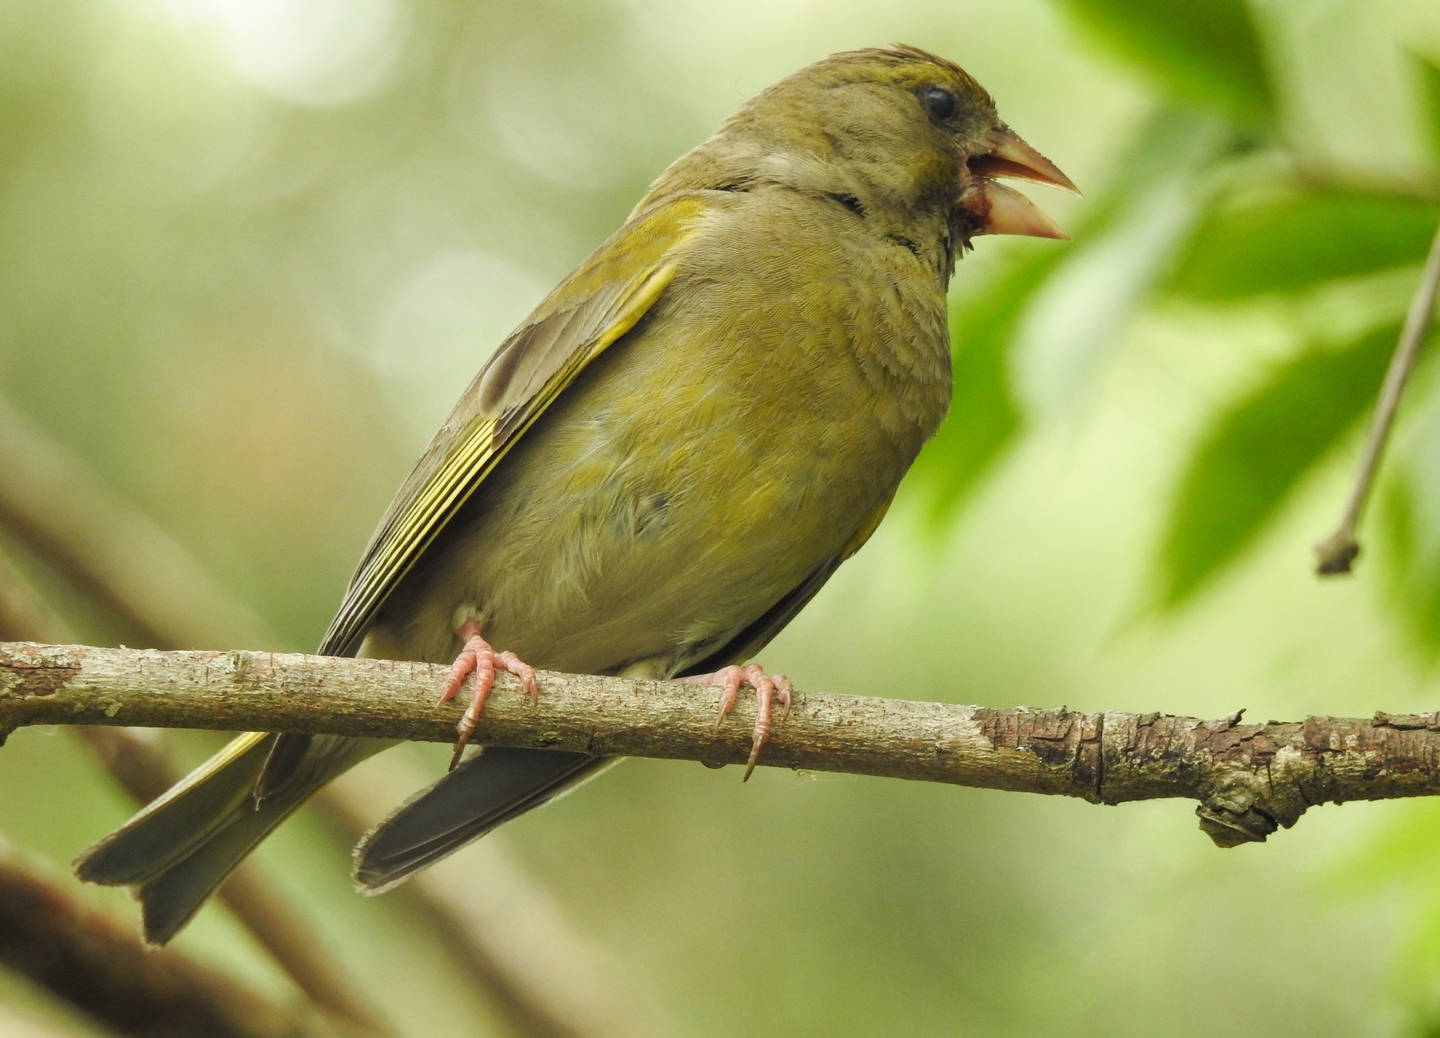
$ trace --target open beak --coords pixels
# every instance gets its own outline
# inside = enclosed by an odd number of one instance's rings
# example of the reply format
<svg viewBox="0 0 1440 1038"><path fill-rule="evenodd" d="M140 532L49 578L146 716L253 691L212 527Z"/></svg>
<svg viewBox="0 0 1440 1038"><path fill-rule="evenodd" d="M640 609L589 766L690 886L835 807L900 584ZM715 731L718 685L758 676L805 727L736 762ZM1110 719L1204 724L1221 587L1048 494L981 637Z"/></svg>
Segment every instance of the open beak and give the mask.
<svg viewBox="0 0 1440 1038"><path fill-rule="evenodd" d="M1080 191L1061 170L1006 126L1000 125L992 136L993 146L990 151L970 158L965 164L971 179L961 195L961 205L975 217L975 234L1010 234L1065 239L1070 237L1020 192L994 179L1000 177L1023 179L1058 187L1078 195Z"/></svg>

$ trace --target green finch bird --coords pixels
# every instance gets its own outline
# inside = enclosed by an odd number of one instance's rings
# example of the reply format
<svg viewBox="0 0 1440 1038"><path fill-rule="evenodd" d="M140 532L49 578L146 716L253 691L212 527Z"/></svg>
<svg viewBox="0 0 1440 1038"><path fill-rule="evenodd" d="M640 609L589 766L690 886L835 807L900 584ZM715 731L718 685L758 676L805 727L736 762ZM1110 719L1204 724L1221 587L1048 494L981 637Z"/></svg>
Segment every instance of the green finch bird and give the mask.
<svg viewBox="0 0 1440 1038"><path fill-rule="evenodd" d="M938 428L952 394L945 292L956 260L978 234L1065 235L1021 195L993 178L1019 177L1074 190L1068 178L1000 121L991 97L958 66L912 47L842 52L801 70L750 99L712 137L664 170L622 226L549 294L478 372L383 516L319 650L323 654L454 663L446 698L474 671L475 689L455 747L458 761L499 668L517 675L534 696L534 666L563 671L701 680L721 686L722 718L747 683L759 697L751 766L789 683L742 663L769 641L872 534L921 446ZM257 842L322 785L389 742L336 737L245 734L77 861L82 879L137 887L149 941L168 941ZM357 851L356 880L365 891L382 889L556 794L603 762L580 754L491 748L470 756L369 834Z"/></svg>

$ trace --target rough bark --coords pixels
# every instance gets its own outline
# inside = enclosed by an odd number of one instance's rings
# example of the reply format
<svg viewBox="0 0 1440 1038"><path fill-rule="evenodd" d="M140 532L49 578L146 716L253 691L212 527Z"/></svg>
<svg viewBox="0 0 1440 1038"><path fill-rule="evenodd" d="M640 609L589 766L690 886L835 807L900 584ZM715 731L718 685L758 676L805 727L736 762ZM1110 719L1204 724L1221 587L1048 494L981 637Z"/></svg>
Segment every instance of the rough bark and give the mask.
<svg viewBox="0 0 1440 1038"><path fill-rule="evenodd" d="M1168 715L1025 708L1000 709L796 690L791 714L775 726L760 759L764 765L954 783L970 786L1072 796L1103 804L1169 797L1196 799L1203 829L1221 847L1262 840L1316 804L1440 794L1440 722L1435 714L1357 718L1312 717L1298 722L1241 723L1240 713L1213 720ZM0 643L0 734L34 724L97 724L316 732L450 742L462 704L434 705L445 669L425 664L254 652L167 652L21 643ZM541 699L536 705L504 674L475 736L476 743L693 760L712 765L744 762L748 752L754 705L745 701L725 723L715 726L719 690L689 683L656 682L541 672Z"/></svg>

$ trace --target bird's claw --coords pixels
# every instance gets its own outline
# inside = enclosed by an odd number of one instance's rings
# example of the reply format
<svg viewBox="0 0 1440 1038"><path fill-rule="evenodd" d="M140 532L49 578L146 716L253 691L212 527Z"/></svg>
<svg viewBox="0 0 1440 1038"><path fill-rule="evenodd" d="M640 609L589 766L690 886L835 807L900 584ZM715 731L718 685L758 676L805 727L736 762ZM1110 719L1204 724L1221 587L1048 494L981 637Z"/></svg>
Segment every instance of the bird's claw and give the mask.
<svg viewBox="0 0 1440 1038"><path fill-rule="evenodd" d="M741 685L748 684L754 689L757 702L757 714L752 733L752 748L748 758L742 781L747 781L755 767L762 748L773 726L775 704L779 703L783 708L781 719L788 717L792 704L793 686L785 675L769 675L757 664L727 666L712 674L692 679L721 687L720 707L715 726L716 732L738 702Z"/></svg>
<svg viewBox="0 0 1440 1038"><path fill-rule="evenodd" d="M439 704L443 704L455 697L469 674L475 673L475 683L469 706L456 726L457 738L449 767L452 771L458 764L469 741L478 726L485 704L494 686L497 670L504 670L518 678L530 698L538 703L539 692L535 669L510 651L497 651L481 636L477 622L468 621L456 633L465 640L463 648L453 664Z"/></svg>

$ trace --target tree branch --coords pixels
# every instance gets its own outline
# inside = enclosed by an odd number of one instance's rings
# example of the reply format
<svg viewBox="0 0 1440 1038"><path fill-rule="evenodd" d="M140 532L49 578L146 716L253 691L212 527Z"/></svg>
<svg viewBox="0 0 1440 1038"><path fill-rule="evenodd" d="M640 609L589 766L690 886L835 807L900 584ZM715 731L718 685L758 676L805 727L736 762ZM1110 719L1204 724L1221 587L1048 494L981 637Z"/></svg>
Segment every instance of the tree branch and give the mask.
<svg viewBox="0 0 1440 1038"><path fill-rule="evenodd" d="M270 1002L249 989L171 949L148 949L101 914L66 895L64 887L31 869L0 840L0 963L62 996L117 1033L148 1036L205 1035L211 1038L313 1038L386 1034L294 1005Z"/></svg>
<svg viewBox="0 0 1440 1038"><path fill-rule="evenodd" d="M1071 796L1106 805L1172 796L1197 800L1202 829L1221 847L1262 840L1316 804L1440 794L1440 715L1376 715L1369 719L1312 717L1300 722L1241 724L1239 713L1215 721L1167 715L1023 708L1001 709L797 691L792 714L776 727L761 757L762 764ZM450 742L459 708L434 706L446 669L426 664L254 652L166 652L0 642L0 735L33 724L103 724L315 732ZM535 706L505 674L476 734L476 743L584 752L697 760L712 766L745 761L754 707L742 707L716 730L717 692L698 685L541 672L541 702Z"/></svg>

